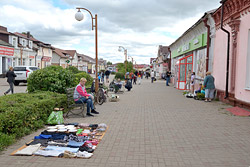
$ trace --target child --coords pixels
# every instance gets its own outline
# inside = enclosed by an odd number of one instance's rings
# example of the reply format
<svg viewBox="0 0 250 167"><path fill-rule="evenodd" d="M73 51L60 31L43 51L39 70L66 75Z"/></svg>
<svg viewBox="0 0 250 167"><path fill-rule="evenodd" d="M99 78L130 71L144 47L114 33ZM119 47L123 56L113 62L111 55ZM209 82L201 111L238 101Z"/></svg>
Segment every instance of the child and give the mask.
<svg viewBox="0 0 250 167"><path fill-rule="evenodd" d="M199 83L199 89L195 91L195 94L200 93L201 93L202 89L203 91L203 87L202 83Z"/></svg>

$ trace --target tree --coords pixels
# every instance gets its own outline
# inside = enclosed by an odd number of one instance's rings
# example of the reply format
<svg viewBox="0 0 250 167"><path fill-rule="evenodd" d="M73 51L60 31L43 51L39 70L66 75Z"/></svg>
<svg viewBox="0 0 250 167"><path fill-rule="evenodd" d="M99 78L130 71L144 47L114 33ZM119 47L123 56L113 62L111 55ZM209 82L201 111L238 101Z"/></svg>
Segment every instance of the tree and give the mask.
<svg viewBox="0 0 250 167"><path fill-rule="evenodd" d="M112 62L108 61L107 64L108 65L112 65Z"/></svg>

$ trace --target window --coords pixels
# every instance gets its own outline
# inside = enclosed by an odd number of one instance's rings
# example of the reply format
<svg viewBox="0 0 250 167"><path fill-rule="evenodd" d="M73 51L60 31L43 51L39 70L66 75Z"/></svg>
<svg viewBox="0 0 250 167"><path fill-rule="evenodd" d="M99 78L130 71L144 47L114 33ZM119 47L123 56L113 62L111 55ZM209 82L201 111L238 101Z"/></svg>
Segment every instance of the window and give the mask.
<svg viewBox="0 0 250 167"><path fill-rule="evenodd" d="M247 52L247 56L246 71L246 89L250 90L250 29L248 32L248 39Z"/></svg>
<svg viewBox="0 0 250 167"><path fill-rule="evenodd" d="M21 65L21 60L22 59L18 58L18 65Z"/></svg>
<svg viewBox="0 0 250 167"><path fill-rule="evenodd" d="M22 41L22 45L25 47L26 46L26 42L24 38Z"/></svg>
<svg viewBox="0 0 250 167"><path fill-rule="evenodd" d="M32 59L29 59L29 66L32 66Z"/></svg>
<svg viewBox="0 0 250 167"><path fill-rule="evenodd" d="M12 45L15 47L17 47L17 39L16 38L12 38Z"/></svg>
<svg viewBox="0 0 250 167"><path fill-rule="evenodd" d="M23 64L21 65L25 65L25 58L23 58L22 62Z"/></svg>
<svg viewBox="0 0 250 167"><path fill-rule="evenodd" d="M32 48L32 41L29 41L29 48L33 49Z"/></svg>
<svg viewBox="0 0 250 167"><path fill-rule="evenodd" d="M13 67L17 66L16 65L15 58L13 58Z"/></svg>

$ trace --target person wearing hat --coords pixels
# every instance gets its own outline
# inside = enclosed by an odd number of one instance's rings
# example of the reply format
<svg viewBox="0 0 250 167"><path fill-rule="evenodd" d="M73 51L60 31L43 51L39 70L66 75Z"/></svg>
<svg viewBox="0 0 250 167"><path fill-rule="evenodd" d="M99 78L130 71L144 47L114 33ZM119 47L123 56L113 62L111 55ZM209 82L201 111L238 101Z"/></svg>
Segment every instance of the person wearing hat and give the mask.
<svg viewBox="0 0 250 167"><path fill-rule="evenodd" d="M206 71L206 76L204 80L205 96L205 102L211 102L211 99L215 98L214 97L215 86L214 81L215 80L213 76L212 76L210 71L208 71L207 73Z"/></svg>
<svg viewBox="0 0 250 167"><path fill-rule="evenodd" d="M99 112L97 112L94 108L92 98L93 98L92 95L88 94L85 88L85 83L87 82L86 78L82 78L81 77L80 82L76 87L74 91L74 95L73 97L76 104L87 103L87 116L95 116L91 114L92 112L94 114L99 114ZM91 109L91 113L90 112L90 108Z"/></svg>

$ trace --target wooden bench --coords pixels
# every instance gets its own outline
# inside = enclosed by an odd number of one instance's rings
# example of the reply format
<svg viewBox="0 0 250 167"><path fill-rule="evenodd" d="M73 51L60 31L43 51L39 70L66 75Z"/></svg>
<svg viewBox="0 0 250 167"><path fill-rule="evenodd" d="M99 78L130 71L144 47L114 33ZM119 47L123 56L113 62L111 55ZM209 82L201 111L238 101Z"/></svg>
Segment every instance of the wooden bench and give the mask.
<svg viewBox="0 0 250 167"><path fill-rule="evenodd" d="M87 111L85 103L77 104L75 102L73 96L74 96L74 92L75 88L69 88L67 89L66 90L68 110L69 109L67 112L65 117L68 117L69 113L73 114L71 115L76 115L84 117L86 116ZM80 108L80 113L78 110L78 114L76 110L73 109L75 108L78 107Z"/></svg>

